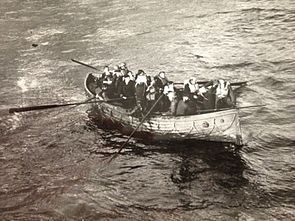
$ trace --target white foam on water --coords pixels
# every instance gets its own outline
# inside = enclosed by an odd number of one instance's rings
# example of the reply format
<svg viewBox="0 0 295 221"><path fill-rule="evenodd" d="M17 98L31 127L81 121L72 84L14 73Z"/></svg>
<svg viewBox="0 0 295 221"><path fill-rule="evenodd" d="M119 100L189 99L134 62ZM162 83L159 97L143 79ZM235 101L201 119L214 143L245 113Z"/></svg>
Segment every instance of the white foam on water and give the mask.
<svg viewBox="0 0 295 221"><path fill-rule="evenodd" d="M44 46L49 45L49 42L44 42L40 44Z"/></svg>
<svg viewBox="0 0 295 221"><path fill-rule="evenodd" d="M76 51L76 49L68 49L70 50L65 50L60 53L70 53Z"/></svg>
<svg viewBox="0 0 295 221"><path fill-rule="evenodd" d="M14 130L17 129L20 125L21 127L21 115L19 114L14 114L11 118L11 120L10 118L11 126L10 130Z"/></svg>
<svg viewBox="0 0 295 221"><path fill-rule="evenodd" d="M21 77L17 82L18 87L20 87L22 92L23 93L29 90L28 89L26 82L25 77Z"/></svg>
<svg viewBox="0 0 295 221"><path fill-rule="evenodd" d="M140 33L137 33L131 30L118 30L102 28L98 28L100 29L97 29L96 34L93 36L99 36L99 40L103 42L103 43L107 43L113 41L124 38L136 35Z"/></svg>
<svg viewBox="0 0 295 221"><path fill-rule="evenodd" d="M42 27L41 28L34 30L29 30L30 33L28 37L26 37L26 40L31 42L38 41L43 38L46 37L58 34L61 34L65 32L65 30L61 28L59 29L54 28L50 29L49 29Z"/></svg>
<svg viewBox="0 0 295 221"><path fill-rule="evenodd" d="M39 87L39 83L38 83L37 79L33 79L25 77L20 77L20 78L17 82L17 86L20 88L22 93L24 93L30 90L31 89L33 89Z"/></svg>

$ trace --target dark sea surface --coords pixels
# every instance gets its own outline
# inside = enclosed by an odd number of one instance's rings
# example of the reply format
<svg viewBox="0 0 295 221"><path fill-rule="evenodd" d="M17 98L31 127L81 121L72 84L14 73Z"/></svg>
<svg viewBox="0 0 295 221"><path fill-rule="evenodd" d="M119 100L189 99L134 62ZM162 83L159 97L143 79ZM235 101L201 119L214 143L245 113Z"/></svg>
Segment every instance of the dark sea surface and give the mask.
<svg viewBox="0 0 295 221"><path fill-rule="evenodd" d="M295 220L295 134L295 92L294 88L295 56L295 0L198 0L194 1L174 0L62 0L58 1L40 0L0 0L0 175L0 220L227 220L251 221L256 220ZM127 138L113 131L106 131L96 127L87 115L88 105L11 115L6 112L9 107L83 101L86 97L83 88L83 79L92 69L71 62L71 57L99 68L106 64L114 65L125 60L131 70L143 69L152 76L165 69L170 80L181 82L193 74L200 80L221 78L233 81L249 81L248 86L241 89L238 100L239 106L268 104L264 107L240 110L244 145L238 153L226 151L221 145L203 144L193 142L153 143L133 140L111 164L106 166L104 159L116 151Z"/></svg>

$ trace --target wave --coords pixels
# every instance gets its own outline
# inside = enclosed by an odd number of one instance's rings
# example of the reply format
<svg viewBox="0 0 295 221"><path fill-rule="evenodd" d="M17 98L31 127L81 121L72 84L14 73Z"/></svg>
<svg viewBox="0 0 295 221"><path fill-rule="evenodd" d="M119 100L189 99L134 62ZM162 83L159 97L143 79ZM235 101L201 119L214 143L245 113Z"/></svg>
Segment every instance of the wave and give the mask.
<svg viewBox="0 0 295 221"><path fill-rule="evenodd" d="M252 8L243 9L240 11L245 12L260 12L266 10L261 8L256 7L252 7Z"/></svg>
<svg viewBox="0 0 295 221"><path fill-rule="evenodd" d="M218 15L219 14L226 14L235 13L237 11L220 11L222 12L218 12L214 13Z"/></svg>
<svg viewBox="0 0 295 221"><path fill-rule="evenodd" d="M286 60L272 61L267 61L270 63L274 65L283 65L281 64L295 65L295 61L292 59L284 59Z"/></svg>
<svg viewBox="0 0 295 221"><path fill-rule="evenodd" d="M251 7L253 8L242 9L241 12L277 12L275 13L280 12L290 13L290 14L294 13L295 10L291 9L285 9L271 8L267 8Z"/></svg>
<svg viewBox="0 0 295 221"><path fill-rule="evenodd" d="M284 87L284 85L287 81L280 80L274 77L266 77L260 80L260 81L255 84L258 86L269 87L277 89Z"/></svg>
<svg viewBox="0 0 295 221"><path fill-rule="evenodd" d="M222 65L214 66L211 68L222 69L229 69L233 70L246 67L252 66L255 64L251 62L243 62L241 63L232 64L228 64Z"/></svg>
<svg viewBox="0 0 295 221"><path fill-rule="evenodd" d="M258 136L252 138L253 140L246 145L246 149L259 152L260 149L266 149L264 150L271 149L277 149L279 148L290 149L290 150L294 148L295 146L295 140L291 138L281 135L273 133L268 133L270 134L264 134L256 135Z"/></svg>
<svg viewBox="0 0 295 221"><path fill-rule="evenodd" d="M282 20L282 22L294 22L295 20L295 16L290 16L289 14L289 17L285 19ZM294 12L293 11L293 13L294 13Z"/></svg>
<svg viewBox="0 0 295 221"><path fill-rule="evenodd" d="M185 19L198 18L203 18L208 16L208 14L203 14L199 15L186 15L181 18Z"/></svg>

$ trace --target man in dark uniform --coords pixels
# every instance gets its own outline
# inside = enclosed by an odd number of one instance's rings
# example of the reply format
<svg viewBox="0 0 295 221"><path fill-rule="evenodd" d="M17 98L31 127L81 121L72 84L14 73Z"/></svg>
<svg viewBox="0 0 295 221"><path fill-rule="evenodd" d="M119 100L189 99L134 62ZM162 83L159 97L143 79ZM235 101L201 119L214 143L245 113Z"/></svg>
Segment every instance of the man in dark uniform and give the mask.
<svg viewBox="0 0 295 221"><path fill-rule="evenodd" d="M156 89L160 91L161 90L163 91L165 85L168 83L168 78L167 80L166 75L164 71L160 71L162 72L158 72L160 73L154 77L155 85Z"/></svg>
<svg viewBox="0 0 295 221"><path fill-rule="evenodd" d="M156 92L156 96L155 100L156 100L160 97L163 92L164 88L168 83L168 78L167 80L166 75L164 71L160 71L159 74L154 77L154 85ZM161 99L159 103L158 102L158 107L154 108L157 109L160 111L167 111L165 107L167 103L165 100L166 99Z"/></svg>
<svg viewBox="0 0 295 221"><path fill-rule="evenodd" d="M125 74L122 80L122 83L118 85L118 91L119 97L125 100L126 101L122 101L124 107L127 108L132 108L130 107L134 106L135 100L133 99L135 94L135 83L128 74Z"/></svg>
<svg viewBox="0 0 295 221"><path fill-rule="evenodd" d="M139 70L135 81L135 92L136 104L135 108L131 111L131 114L138 114L142 115L146 108L146 92L148 85L147 81L148 81L146 73L142 70Z"/></svg>
<svg viewBox="0 0 295 221"><path fill-rule="evenodd" d="M101 89L102 89L101 95L104 100L113 99L114 97L114 79L113 74L109 71L108 67L106 67L104 72L100 79L99 80L99 84L101 85Z"/></svg>

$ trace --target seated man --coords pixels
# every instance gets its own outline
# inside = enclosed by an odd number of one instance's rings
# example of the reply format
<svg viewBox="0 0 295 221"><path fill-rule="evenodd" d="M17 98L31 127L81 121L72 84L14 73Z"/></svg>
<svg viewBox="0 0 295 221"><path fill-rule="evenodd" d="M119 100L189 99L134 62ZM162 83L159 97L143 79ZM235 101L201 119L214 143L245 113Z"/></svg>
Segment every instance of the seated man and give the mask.
<svg viewBox="0 0 295 221"><path fill-rule="evenodd" d="M160 73L154 77L155 86L157 91L159 92L159 90L162 90L163 91L165 85L168 83L168 78L167 80L166 75L164 71L160 71L162 72L158 72Z"/></svg>
<svg viewBox="0 0 295 221"><path fill-rule="evenodd" d="M198 97L199 87L198 83L196 82L196 78L194 77L192 77L190 78L184 82L183 96L187 98L184 99L187 100L196 101Z"/></svg>
<svg viewBox="0 0 295 221"><path fill-rule="evenodd" d="M96 97L100 99L101 100L103 100L102 94L103 90L102 91L103 86L103 82L106 77L106 76L110 76L111 74L109 70L109 67L108 66L104 66L103 71L103 72L100 77L97 77L95 81L96 85L95 91Z"/></svg>
<svg viewBox="0 0 295 221"><path fill-rule="evenodd" d="M196 110L200 110L201 109L203 97L200 95L202 95L200 91L199 90L199 86L197 82L195 77L192 77L190 78L184 82L183 99L184 102L189 102L191 106L194 105L195 105Z"/></svg>
<svg viewBox="0 0 295 221"><path fill-rule="evenodd" d="M230 85L230 82L222 80L218 80L216 90L215 96L216 94L215 103L215 109L223 108L234 107L236 102L236 98Z"/></svg>
<svg viewBox="0 0 295 221"><path fill-rule="evenodd" d="M110 72L106 72L104 77L101 80L102 85L101 88L102 90L101 95L104 100L113 99L115 94L114 93L114 79L111 73Z"/></svg>
<svg viewBox="0 0 295 221"><path fill-rule="evenodd" d="M215 108L215 93L217 85L213 82L215 81L209 81L209 82L202 86L199 90L198 94L200 95L201 103L202 104L201 106L202 110L211 110Z"/></svg>

